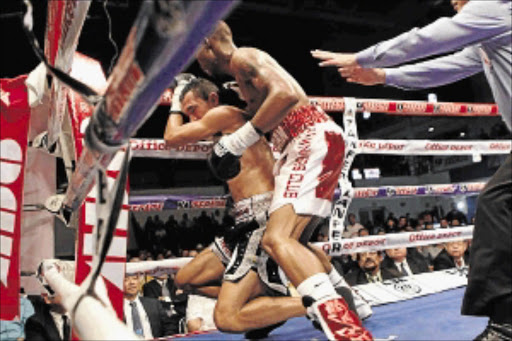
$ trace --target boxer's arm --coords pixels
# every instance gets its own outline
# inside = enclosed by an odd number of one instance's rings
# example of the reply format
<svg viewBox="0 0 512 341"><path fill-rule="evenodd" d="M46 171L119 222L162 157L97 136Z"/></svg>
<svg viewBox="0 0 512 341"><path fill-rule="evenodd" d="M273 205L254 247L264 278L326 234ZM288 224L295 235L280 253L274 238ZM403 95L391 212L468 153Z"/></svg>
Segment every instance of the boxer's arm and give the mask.
<svg viewBox="0 0 512 341"><path fill-rule="evenodd" d="M468 77L483 71L483 66L479 55L478 48L471 46L459 52L446 56L415 64L407 65L398 68L384 69L385 75L385 84L396 87L406 89L421 89L435 87L449 84Z"/></svg>
<svg viewBox="0 0 512 341"><path fill-rule="evenodd" d="M357 63L363 67L381 67L397 65L408 61L422 58L431 55L439 54L459 49L469 45L477 43L496 36L510 34L511 28L511 1L471 1L457 14L451 18L440 18L431 24L419 29L415 28L392 39L379 43L356 54Z"/></svg>
<svg viewBox="0 0 512 341"><path fill-rule="evenodd" d="M265 99L255 114L251 122L255 128L264 133L269 131L276 127L299 100L295 94L296 92L292 84L288 83L287 78L279 74L279 71L262 61L262 57L252 51L244 51L240 50L233 58L231 64L235 73L238 84L251 84L259 93L266 94ZM250 105L250 98L248 104Z"/></svg>
<svg viewBox="0 0 512 341"><path fill-rule="evenodd" d="M166 135L167 136L171 135L171 131L177 127L182 126L184 122L183 117L181 113L172 113L169 115L164 134L164 139Z"/></svg>
<svg viewBox="0 0 512 341"><path fill-rule="evenodd" d="M205 139L225 130L240 126L240 117L236 115L227 107L217 107L210 110L202 119L181 125L172 126L165 134L164 139L167 145L174 147L196 142Z"/></svg>

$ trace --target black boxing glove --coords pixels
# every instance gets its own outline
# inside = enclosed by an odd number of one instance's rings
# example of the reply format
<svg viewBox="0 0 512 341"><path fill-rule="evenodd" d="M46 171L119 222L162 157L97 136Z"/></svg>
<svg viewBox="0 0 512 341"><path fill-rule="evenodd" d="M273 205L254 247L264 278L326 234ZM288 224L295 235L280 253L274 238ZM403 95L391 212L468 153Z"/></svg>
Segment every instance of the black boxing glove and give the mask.
<svg viewBox="0 0 512 341"><path fill-rule="evenodd" d="M232 134L223 136L213 147L212 151L208 157L208 165L213 174L219 179L225 181L232 179L240 173L240 157L247 148L251 146L259 140L262 134L262 132L254 127L251 122L245 124Z"/></svg>

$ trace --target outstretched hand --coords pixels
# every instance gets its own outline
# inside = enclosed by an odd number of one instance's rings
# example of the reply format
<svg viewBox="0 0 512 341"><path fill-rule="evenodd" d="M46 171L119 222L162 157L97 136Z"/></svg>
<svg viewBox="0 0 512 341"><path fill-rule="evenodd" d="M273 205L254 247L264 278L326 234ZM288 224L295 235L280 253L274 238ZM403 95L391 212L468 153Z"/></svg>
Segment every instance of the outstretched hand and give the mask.
<svg viewBox="0 0 512 341"><path fill-rule="evenodd" d="M356 59L356 55L353 53L336 53L327 51L319 50L312 50L311 53L313 57L322 60L319 64L319 66L324 67L334 66L337 67L347 67L351 68L355 67L359 67Z"/></svg>
<svg viewBox="0 0 512 341"><path fill-rule="evenodd" d="M343 78L346 78L347 82L357 83L363 85L372 86L370 85L384 84L386 76L384 70L379 68L365 68L357 67L355 68L339 68L338 71Z"/></svg>

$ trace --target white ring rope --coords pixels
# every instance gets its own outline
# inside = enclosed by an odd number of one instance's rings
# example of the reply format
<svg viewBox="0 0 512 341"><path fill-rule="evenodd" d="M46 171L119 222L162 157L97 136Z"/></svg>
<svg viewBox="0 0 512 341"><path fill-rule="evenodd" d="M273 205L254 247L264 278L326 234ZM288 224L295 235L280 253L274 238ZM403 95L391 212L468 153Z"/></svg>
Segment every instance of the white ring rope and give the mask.
<svg viewBox="0 0 512 341"><path fill-rule="evenodd" d="M474 226L463 226L448 229L426 230L415 232L394 233L381 235L350 238L333 241L313 243L317 246L321 248L330 256L339 256L345 254L351 254L372 251L379 251L387 249L415 247L461 240L471 240ZM183 257L156 261L147 261L131 263L126 263L126 273L143 273L148 275L157 276L166 273L174 273L194 258Z"/></svg>
<svg viewBox="0 0 512 341"><path fill-rule="evenodd" d="M435 102L395 100L381 99L354 98L356 104L357 112L372 112L386 114L412 116L410 115L421 116L461 116L466 117L489 116L499 116L498 108L496 104L492 103L468 103L446 102ZM309 96L310 103L318 105L326 112L343 112L345 109L345 102L348 98L338 97ZM160 105L170 105L172 96L170 90L166 90L161 97Z"/></svg>
<svg viewBox="0 0 512 341"><path fill-rule="evenodd" d="M356 154L376 154L399 155L422 155L426 156L431 155L449 155L504 154L509 153L512 149L512 141L502 140L478 141L451 141L429 140L357 140ZM206 159L208 154L212 150L213 142L201 142L178 147L168 147L163 139L131 139L130 142L134 157L144 157L170 159L193 159L195 160Z"/></svg>

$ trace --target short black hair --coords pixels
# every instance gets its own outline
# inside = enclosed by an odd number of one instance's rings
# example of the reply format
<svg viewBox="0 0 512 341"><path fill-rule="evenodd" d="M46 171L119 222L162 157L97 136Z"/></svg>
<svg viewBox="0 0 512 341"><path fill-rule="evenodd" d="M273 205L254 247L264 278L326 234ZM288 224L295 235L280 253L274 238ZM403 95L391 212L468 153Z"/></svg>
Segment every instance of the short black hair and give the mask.
<svg viewBox="0 0 512 341"><path fill-rule="evenodd" d="M181 93L179 98L180 102L181 102L186 94L191 91L197 96L205 100L209 100L208 99L209 94L213 92L219 94L219 88L215 84L208 80L203 78L197 78L190 81L183 89Z"/></svg>

